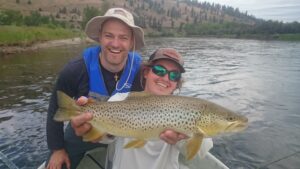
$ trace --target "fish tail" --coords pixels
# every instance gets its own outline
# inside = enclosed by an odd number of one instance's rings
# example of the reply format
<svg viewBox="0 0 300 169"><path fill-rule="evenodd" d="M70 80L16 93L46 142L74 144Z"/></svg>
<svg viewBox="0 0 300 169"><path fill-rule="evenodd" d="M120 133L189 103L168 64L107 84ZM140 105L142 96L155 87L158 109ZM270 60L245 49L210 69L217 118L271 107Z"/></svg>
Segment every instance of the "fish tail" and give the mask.
<svg viewBox="0 0 300 169"><path fill-rule="evenodd" d="M79 114L80 108L71 97L70 97L61 91L57 91L57 95L58 105L59 107L54 116L54 120L59 121L68 121L72 118L71 117Z"/></svg>

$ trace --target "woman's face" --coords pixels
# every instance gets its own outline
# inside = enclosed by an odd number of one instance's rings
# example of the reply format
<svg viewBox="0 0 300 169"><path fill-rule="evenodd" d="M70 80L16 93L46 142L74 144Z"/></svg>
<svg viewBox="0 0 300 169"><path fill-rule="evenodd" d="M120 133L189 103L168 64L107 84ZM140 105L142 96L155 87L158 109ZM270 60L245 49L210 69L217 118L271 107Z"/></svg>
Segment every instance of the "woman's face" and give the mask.
<svg viewBox="0 0 300 169"><path fill-rule="evenodd" d="M146 79L145 88L144 90L147 92L157 95L171 95L177 87L178 82L174 81L172 81L169 79L169 75L167 74L162 77L157 75L152 71L151 67L150 67L146 69L144 73L144 78ZM175 71L180 72L180 71L179 67L172 61L163 59L162 60L158 60L152 65L159 65L167 69L167 71Z"/></svg>

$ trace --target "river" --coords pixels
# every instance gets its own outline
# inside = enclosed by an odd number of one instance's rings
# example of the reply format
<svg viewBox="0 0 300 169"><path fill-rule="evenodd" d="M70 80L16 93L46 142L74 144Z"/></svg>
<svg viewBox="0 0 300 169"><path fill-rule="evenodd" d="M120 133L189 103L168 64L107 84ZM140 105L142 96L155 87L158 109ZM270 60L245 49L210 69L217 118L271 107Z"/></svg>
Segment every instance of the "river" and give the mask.
<svg viewBox="0 0 300 169"><path fill-rule="evenodd" d="M278 169L282 168L293 169L299 168L300 164L300 81L300 43L294 42L268 41L203 38L148 38L146 41L147 47L140 51L146 59L157 47L174 47L184 55L186 72L183 76L185 81L179 95L203 98L215 102L248 117L250 126L243 132L213 138L214 146L211 152L213 154L229 167L234 169L263 168ZM79 55L86 45L67 45L54 48L50 48L32 52L25 52L14 55L0 57L0 152L8 159L19 168L26 169L36 168L46 159L47 151L45 128L46 124L46 112L50 95L58 73L69 59ZM1 159L0 168L8 168Z"/></svg>

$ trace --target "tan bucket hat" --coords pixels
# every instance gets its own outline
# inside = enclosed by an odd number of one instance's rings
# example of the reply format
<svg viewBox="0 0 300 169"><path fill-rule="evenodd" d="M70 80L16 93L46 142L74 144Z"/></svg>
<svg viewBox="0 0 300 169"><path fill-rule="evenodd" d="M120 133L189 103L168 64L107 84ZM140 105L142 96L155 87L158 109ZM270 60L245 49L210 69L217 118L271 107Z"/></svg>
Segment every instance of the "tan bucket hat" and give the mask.
<svg viewBox="0 0 300 169"><path fill-rule="evenodd" d="M183 66L184 64L183 58L182 57L175 49L171 48L159 48L150 56L149 61L152 62L157 61L155 60L166 59L171 60L176 63L179 67L182 73L186 71L185 70Z"/></svg>
<svg viewBox="0 0 300 169"><path fill-rule="evenodd" d="M122 21L130 27L132 28L135 40L135 49L140 49L145 45L144 40L144 33L141 27L135 25L133 15L129 12L122 8L111 8L106 12L104 16L97 16L90 19L86 25L85 32L88 37L96 41L97 42L99 42L99 39L100 31L102 23L108 19L114 18L118 19Z"/></svg>

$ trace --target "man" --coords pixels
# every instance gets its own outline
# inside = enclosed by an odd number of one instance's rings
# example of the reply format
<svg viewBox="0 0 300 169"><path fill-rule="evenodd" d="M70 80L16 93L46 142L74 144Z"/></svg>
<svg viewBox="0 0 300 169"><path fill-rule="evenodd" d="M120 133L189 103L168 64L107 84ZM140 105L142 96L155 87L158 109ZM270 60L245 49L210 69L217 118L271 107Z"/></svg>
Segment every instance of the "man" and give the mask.
<svg viewBox="0 0 300 169"><path fill-rule="evenodd" d="M132 14L121 8L112 8L107 11L104 16L98 16L93 18L87 23L85 31L88 37L100 43L100 46L91 47L86 49L83 53L82 57L74 59L67 64L62 71L59 76L52 94L48 110L47 121L47 139L48 147L51 151L51 155L47 165L49 169L55 168L58 169L62 168L75 169L86 151L101 146L106 145L84 142L81 137L76 136L73 129L68 125L64 135L63 127L63 123L53 121L53 117L58 107L56 91L60 90L72 97L77 98L80 96L86 96L90 93L95 93L105 98L119 92L127 92L133 90L142 90L139 83L138 73L140 68L141 58L134 50L144 47L144 34L142 29L134 24L134 20Z"/></svg>

